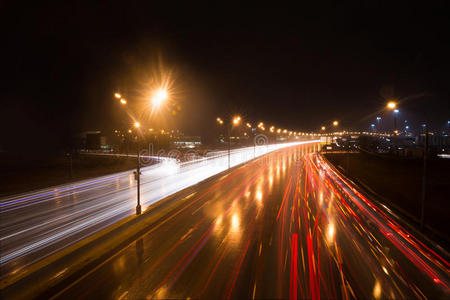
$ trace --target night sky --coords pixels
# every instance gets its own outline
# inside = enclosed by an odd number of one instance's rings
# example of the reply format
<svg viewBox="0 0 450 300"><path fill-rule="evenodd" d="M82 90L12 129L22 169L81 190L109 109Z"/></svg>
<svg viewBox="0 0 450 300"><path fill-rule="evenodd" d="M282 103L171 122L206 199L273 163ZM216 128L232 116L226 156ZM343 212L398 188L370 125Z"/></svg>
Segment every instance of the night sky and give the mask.
<svg viewBox="0 0 450 300"><path fill-rule="evenodd" d="M315 130L335 119L340 120L345 128L366 129L384 107L387 98L399 99L401 112L414 124L429 119L435 128L441 127L450 117L450 66L449 9L445 2L430 7L425 1L416 6L406 1L392 6L392 1L357 1L345 4L288 7L273 1L271 7L230 5L225 7L211 6L182 7L173 1L168 7L155 6L153 1L137 2L122 1L115 4L68 4L64 1L54 6L36 6L4 7L6 26L3 61L2 120L3 136L1 149L10 149L27 145L46 148L60 148L66 146L72 135L84 130L110 130L130 124L111 95L119 88L126 93L131 104L144 94L154 73L162 68L173 71L175 100L182 109L173 117L168 111L157 117L164 125L176 126L190 134L209 135L213 129L217 115L226 118L238 112L251 122L263 120L276 126L297 130Z"/></svg>

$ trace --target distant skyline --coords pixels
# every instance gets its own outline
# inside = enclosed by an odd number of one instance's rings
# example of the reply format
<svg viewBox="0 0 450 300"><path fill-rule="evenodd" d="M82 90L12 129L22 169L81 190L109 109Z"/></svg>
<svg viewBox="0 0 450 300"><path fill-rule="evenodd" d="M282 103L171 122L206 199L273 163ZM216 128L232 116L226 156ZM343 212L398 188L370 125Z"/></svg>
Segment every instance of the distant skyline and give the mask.
<svg viewBox="0 0 450 300"><path fill-rule="evenodd" d="M356 1L351 4L337 4L329 6L259 7L178 7L174 3L169 7L157 7L150 3L75 4L59 3L55 6L31 8L8 7L6 47L6 79L3 93L2 126L7 129L4 140L19 145L47 140L47 147L62 147L75 132L90 129L109 130L128 122L113 101L112 94L118 87L133 95L145 89L159 62L174 72L176 100L182 109L174 118L168 112L158 120L163 124L177 126L189 134L209 134L217 116L226 117L238 112L252 121L263 120L277 126L301 130L317 130L337 118L344 127L366 129L381 112L388 99L397 99L402 113L407 114L413 124L430 119L432 128L442 127L450 117L449 55L450 51L448 9L444 3L429 5L378 3ZM33 132L38 132L28 139L22 136Z"/></svg>

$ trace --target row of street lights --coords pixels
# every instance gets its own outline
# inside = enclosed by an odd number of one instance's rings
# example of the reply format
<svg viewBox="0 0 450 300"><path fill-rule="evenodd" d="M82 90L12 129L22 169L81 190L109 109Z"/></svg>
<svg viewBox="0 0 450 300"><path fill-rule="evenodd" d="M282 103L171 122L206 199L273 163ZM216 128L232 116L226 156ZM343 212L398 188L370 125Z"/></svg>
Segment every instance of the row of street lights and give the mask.
<svg viewBox="0 0 450 300"><path fill-rule="evenodd" d="M331 123L331 124L333 127L337 127L339 126L339 122L336 120ZM321 126L321 131L325 131L326 130L326 126Z"/></svg>
<svg viewBox="0 0 450 300"><path fill-rule="evenodd" d="M231 135L234 128L240 126L243 120L241 116L237 115L231 118L229 123L227 125L222 118L218 117L217 116L216 121L219 126L226 126L227 130L228 140L228 168L232 167L231 166ZM270 126L268 130L270 133L274 133L283 134L291 136L291 135L296 136L305 135L305 133L301 133L293 131L289 131L286 129L277 128L274 126ZM259 130L263 132L267 129L266 128L264 122L259 122L254 130ZM252 124L247 122L245 125L248 129L252 129ZM254 141L254 155L256 158L256 141ZM246 132L243 135L248 136Z"/></svg>
<svg viewBox="0 0 450 300"><path fill-rule="evenodd" d="M393 111L394 115L394 133L396 134L398 133L397 126L397 115L399 112L399 108L398 110L396 102L392 101L389 101L386 106L387 108L388 109ZM339 126L339 122L336 120L331 123L331 124L333 127L337 127ZM376 117L377 123L379 127L381 121L381 117ZM326 130L326 126L321 126L321 131L325 131ZM375 126L375 124L371 124L371 125L372 130Z"/></svg>
<svg viewBox="0 0 450 300"><path fill-rule="evenodd" d="M141 176L140 167L140 159L139 136L139 130L141 126L140 122L136 121L133 124L138 133L136 142L137 146L137 163L136 170L134 173L135 179L137 182L137 196L136 215L140 215L142 210L140 202L140 174ZM167 100L168 96L168 91L164 88L158 88L153 94L153 96L150 101L154 109L158 109L162 104L163 102ZM122 105L126 105L127 101L119 92L114 93L114 97L119 100Z"/></svg>

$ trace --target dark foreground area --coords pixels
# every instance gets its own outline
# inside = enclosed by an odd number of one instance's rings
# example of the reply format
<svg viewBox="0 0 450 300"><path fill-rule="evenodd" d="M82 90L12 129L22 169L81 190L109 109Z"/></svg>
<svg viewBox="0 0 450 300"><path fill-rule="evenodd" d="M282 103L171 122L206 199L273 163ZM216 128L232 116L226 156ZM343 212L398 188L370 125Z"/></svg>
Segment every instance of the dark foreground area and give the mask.
<svg viewBox="0 0 450 300"><path fill-rule="evenodd" d="M326 158L345 174L357 183L382 197L384 201L397 207L404 211L417 221L420 217L422 193L423 161L419 159L414 160L410 159L403 159L384 157L380 157L364 153L326 153ZM450 235L449 221L450 195L450 159L436 159L429 160L428 169L428 188L427 199L425 205L425 223L444 235L447 240Z"/></svg>

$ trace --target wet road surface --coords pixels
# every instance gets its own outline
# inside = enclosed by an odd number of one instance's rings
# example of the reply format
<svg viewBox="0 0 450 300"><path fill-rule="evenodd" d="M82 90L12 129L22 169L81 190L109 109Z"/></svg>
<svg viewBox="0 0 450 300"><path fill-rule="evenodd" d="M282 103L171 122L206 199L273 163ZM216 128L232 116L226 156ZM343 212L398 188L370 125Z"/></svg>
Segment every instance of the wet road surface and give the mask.
<svg viewBox="0 0 450 300"><path fill-rule="evenodd" d="M0 199L0 265L2 280L7 277L23 271L27 267L54 253L59 251L135 213L136 199L136 183L132 171L128 171L97 178L66 184L23 194L15 195ZM178 163L173 159L165 158L159 158L156 164L142 168L141 185L142 210L164 198L221 172L228 168L228 151L209 152L206 157ZM284 143L235 149L231 151L231 167L267 153L293 144ZM147 164L147 158L143 157L140 164Z"/></svg>
<svg viewBox="0 0 450 300"><path fill-rule="evenodd" d="M377 207L351 186L323 161L322 157L313 153L319 146L315 144L298 146L281 150L246 164L215 180L201 185L199 189L189 196L189 201L164 216L160 223L149 228L147 232L104 262L54 294L55 299L124 299L169 298L239 299L246 298L288 299L307 298L313 299L390 298L418 298L441 299L449 298L449 263L424 245L395 222L387 210Z"/></svg>

